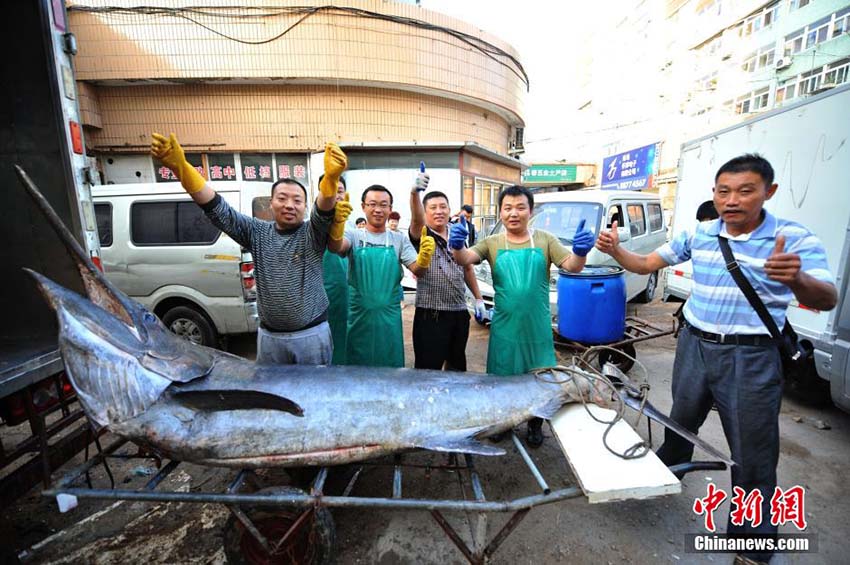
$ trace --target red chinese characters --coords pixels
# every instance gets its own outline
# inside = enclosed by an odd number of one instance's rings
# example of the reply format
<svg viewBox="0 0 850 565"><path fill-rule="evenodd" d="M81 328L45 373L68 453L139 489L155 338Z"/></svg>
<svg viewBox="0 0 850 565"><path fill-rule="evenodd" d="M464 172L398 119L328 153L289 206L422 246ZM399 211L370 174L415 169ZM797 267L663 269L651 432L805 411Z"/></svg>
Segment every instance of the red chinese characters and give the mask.
<svg viewBox="0 0 850 565"><path fill-rule="evenodd" d="M730 515L731 524L738 526L744 525L745 520L750 522L753 528L760 526L762 519L762 505L764 498L759 489L753 489L748 495L742 487L735 486L733 489L734 494L731 500L732 508Z"/></svg>
<svg viewBox="0 0 850 565"><path fill-rule="evenodd" d="M272 179L271 166L269 165L260 165L259 168L259 177L262 179Z"/></svg>
<svg viewBox="0 0 850 565"><path fill-rule="evenodd" d="M257 167L253 166L245 166L243 169L243 178L247 180L255 180L257 177Z"/></svg>
<svg viewBox="0 0 850 565"><path fill-rule="evenodd" d="M158 173L163 180L176 180L176 177L167 167L163 166L158 169Z"/></svg>
<svg viewBox="0 0 850 565"><path fill-rule="evenodd" d="M222 167L218 165L214 165L210 167L210 180L219 180L223 179Z"/></svg>
<svg viewBox="0 0 850 565"><path fill-rule="evenodd" d="M771 524L776 526L783 525L790 522L799 530L804 530L807 526L805 515L805 506L804 502L805 494L804 488L798 485L796 485L784 491L778 485L775 489L770 501L771 515Z"/></svg>
<svg viewBox="0 0 850 565"><path fill-rule="evenodd" d="M709 483L707 489L707 497L694 499L693 510L697 515L704 514L705 528L710 532L715 532L716 530L713 513L728 496L722 489L717 489L713 483Z"/></svg>
<svg viewBox="0 0 850 565"><path fill-rule="evenodd" d="M282 179L291 177L290 170L291 172L290 166L286 164L279 164L278 167L278 178Z"/></svg>
<svg viewBox="0 0 850 565"><path fill-rule="evenodd" d="M295 178L305 178L306 176L306 169L304 165L295 165L293 169L293 173Z"/></svg>
<svg viewBox="0 0 850 565"><path fill-rule="evenodd" d="M223 176L229 180L235 177L236 175L235 169L231 166L227 165L227 166L223 167L222 172Z"/></svg>

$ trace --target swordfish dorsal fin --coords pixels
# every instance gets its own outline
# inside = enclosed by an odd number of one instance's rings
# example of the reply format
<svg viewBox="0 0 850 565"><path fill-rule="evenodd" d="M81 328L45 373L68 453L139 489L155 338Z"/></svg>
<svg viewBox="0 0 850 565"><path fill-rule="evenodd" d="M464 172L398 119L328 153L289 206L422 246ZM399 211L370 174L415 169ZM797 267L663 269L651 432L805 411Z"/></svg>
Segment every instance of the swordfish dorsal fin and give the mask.
<svg viewBox="0 0 850 565"><path fill-rule="evenodd" d="M95 266L80 244L73 236L50 204L24 170L16 164L15 169L19 179L26 189L29 195L51 225L59 238L70 254L78 268L88 296L93 303L114 315L136 331L143 342L147 337L145 327L138 318L137 310L128 298L115 288Z"/></svg>

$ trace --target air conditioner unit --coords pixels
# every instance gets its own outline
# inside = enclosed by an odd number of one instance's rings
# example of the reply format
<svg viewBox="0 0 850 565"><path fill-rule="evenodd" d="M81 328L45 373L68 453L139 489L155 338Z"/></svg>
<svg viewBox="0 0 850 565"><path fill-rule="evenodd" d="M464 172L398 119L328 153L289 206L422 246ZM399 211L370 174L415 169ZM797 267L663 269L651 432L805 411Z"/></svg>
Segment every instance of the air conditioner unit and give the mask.
<svg viewBox="0 0 850 565"><path fill-rule="evenodd" d="M775 70L779 70L784 69L790 67L792 63L792 57L782 57L774 61Z"/></svg>

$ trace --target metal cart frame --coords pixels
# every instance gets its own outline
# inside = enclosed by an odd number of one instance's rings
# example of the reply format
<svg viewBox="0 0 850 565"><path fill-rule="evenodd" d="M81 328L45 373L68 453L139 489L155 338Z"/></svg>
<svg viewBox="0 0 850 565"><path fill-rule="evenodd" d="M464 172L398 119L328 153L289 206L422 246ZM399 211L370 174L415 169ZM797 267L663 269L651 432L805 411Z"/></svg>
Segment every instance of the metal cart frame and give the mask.
<svg viewBox="0 0 850 565"><path fill-rule="evenodd" d="M96 465L103 464L111 457L128 458L112 454L129 441L120 438L67 474L53 487L43 491L43 496L71 495L78 498L166 502L223 503L252 537L254 541L270 555L275 555L311 517L312 513L322 508L372 508L427 511L468 561L473 564L486 564L532 508L582 496L582 490L574 485L556 489L551 488L524 446L514 433L510 433L511 443L522 458L538 486L540 492L508 500L488 500L472 456L465 454L449 453L445 464L436 465L405 462L403 453L392 457L392 462L370 461L355 464L356 469L340 496L327 495L323 492L329 471L329 467L320 467L308 494L252 494L244 490L252 487L258 490L263 487L262 480L253 470L240 470L224 492L156 491L166 477L178 467L181 462L169 461L141 489L97 489L91 487L88 474ZM427 480L433 471L454 471L461 488L463 499L440 499L404 498L402 489L404 469L423 469ZM262 534L245 511L256 505L296 508L302 510L280 539L270 539ZM363 469L370 465L393 466L392 491L390 497L360 497L351 494ZM723 462L693 462L670 468L675 472L683 473L699 470L721 470L727 468ZM466 512L466 523L469 528L471 543L467 542L445 516L444 512ZM511 513L510 518L492 538L487 539L488 513ZM73 485L85 476L88 488Z"/></svg>

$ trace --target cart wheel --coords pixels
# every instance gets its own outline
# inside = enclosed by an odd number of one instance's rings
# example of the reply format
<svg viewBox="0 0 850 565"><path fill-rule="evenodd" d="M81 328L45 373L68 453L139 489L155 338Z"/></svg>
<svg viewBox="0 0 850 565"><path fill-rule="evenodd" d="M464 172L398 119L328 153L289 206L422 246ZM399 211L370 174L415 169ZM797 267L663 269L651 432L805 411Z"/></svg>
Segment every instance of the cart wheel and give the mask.
<svg viewBox="0 0 850 565"><path fill-rule="evenodd" d="M612 363L618 367L623 373L627 373L632 368L634 364L633 360L609 349L604 349L599 352L598 361L600 368L604 367L604 364L608 362ZM631 357L636 357L636 351L633 344L625 344L616 348Z"/></svg>
<svg viewBox="0 0 850 565"><path fill-rule="evenodd" d="M269 554L252 535L234 514L229 517L224 527L223 544L228 563L244 565L265 564L322 564L331 563L335 541L335 528L331 514L327 508L321 507L315 509L292 535L285 545L273 554ZM268 539L270 543L274 543L282 538L303 512L301 508L267 505L243 506L242 509L260 533ZM304 491L290 487L281 486L262 489L255 494L304 494Z"/></svg>

